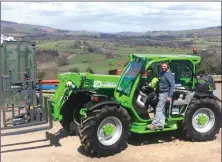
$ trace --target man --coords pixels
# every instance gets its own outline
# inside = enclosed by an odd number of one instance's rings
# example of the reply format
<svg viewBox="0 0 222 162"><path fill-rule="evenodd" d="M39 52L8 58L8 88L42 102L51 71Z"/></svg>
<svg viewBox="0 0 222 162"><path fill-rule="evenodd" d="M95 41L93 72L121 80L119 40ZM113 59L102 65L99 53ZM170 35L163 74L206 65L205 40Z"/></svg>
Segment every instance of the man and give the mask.
<svg viewBox="0 0 222 162"><path fill-rule="evenodd" d="M147 80L146 84L148 85L142 87L142 90L148 94L147 96L146 103L150 103L151 100L157 95L158 87L159 80L158 79L154 74L152 68L149 68L147 71ZM150 112L154 110L150 107L149 106L148 112Z"/></svg>
<svg viewBox="0 0 222 162"><path fill-rule="evenodd" d="M152 130L157 129L162 129L164 128L165 120L165 108L166 102L171 102L173 93L175 88L175 81L174 76L172 72L168 70L168 64L166 63L162 63L161 66L162 72L160 81L159 86L159 100L158 104L156 108L156 112L154 120L153 119L152 124L151 124L146 127Z"/></svg>
<svg viewBox="0 0 222 162"><path fill-rule="evenodd" d="M213 91L213 95L216 96L216 86L213 78L212 75L211 75L208 73L206 73L203 77L206 82L210 84L210 86Z"/></svg>
<svg viewBox="0 0 222 162"><path fill-rule="evenodd" d="M193 48L193 55L197 55L198 49L199 48Z"/></svg>
<svg viewBox="0 0 222 162"><path fill-rule="evenodd" d="M158 79L154 74L153 71L152 67L151 69L150 67L147 71L147 83L146 81L147 85L142 87L142 90L146 91L144 90L153 91L157 91L158 87L157 86L159 80Z"/></svg>

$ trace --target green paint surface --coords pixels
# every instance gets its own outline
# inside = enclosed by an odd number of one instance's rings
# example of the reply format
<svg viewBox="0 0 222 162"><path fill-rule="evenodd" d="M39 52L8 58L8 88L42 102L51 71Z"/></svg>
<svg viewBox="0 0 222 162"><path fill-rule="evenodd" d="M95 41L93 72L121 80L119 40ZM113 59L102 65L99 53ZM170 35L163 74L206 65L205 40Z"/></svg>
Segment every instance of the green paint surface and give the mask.
<svg viewBox="0 0 222 162"><path fill-rule="evenodd" d="M110 136L113 135L115 129L114 125L110 124L107 124L103 127L104 133L106 136Z"/></svg>
<svg viewBox="0 0 222 162"><path fill-rule="evenodd" d="M80 90L80 85L82 80L84 79L84 83L83 86L88 90L94 91L100 94L108 95L110 97L114 97L114 91L118 83L120 76L104 75L85 73L73 73L67 72L69 73L63 73L58 76L58 77L60 81L55 93L53 97L53 107L54 111L53 116L54 120L60 120L63 118L61 114L61 109L64 104L69 98L71 94L77 90ZM74 88L70 87L66 85L70 80L75 86Z"/></svg>
<svg viewBox="0 0 222 162"><path fill-rule="evenodd" d="M198 118L198 124L203 125L205 125L207 122L207 116L203 114L204 115L199 115Z"/></svg>

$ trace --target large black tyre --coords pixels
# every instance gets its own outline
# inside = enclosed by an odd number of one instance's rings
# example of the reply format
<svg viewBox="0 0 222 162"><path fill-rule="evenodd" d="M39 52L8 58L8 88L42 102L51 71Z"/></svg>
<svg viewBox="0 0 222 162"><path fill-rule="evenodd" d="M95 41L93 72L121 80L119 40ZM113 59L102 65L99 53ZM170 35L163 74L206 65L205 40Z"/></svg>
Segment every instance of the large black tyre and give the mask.
<svg viewBox="0 0 222 162"><path fill-rule="evenodd" d="M104 106L104 107L98 110L94 110L94 111L89 113L87 118L80 124L79 137L81 141L82 146L84 147L87 154L91 156L108 156L113 155L120 152L126 148L127 147L127 143L129 132L131 122L130 121L130 117L128 113L125 109L116 107L117 106ZM109 140L115 139L113 138L118 136L119 134L118 138L108 145L101 142L99 136L101 137L100 134L100 130L98 136L98 129L100 128L100 124L109 119L110 118L112 118L119 121L121 123L120 125L116 124L115 130L113 134L111 136L113 137ZM120 130L120 126L122 128L121 131L117 131ZM103 130L104 132L104 128L103 126Z"/></svg>
<svg viewBox="0 0 222 162"><path fill-rule="evenodd" d="M63 118L60 122L63 128L67 133L69 136L73 136L77 135L79 125L80 121L80 116L79 112L81 107L83 107L83 103L84 104L91 100L90 96L86 96L84 92L80 92L78 93L72 94L69 98L65 103L62 108L61 113L63 117Z"/></svg>
<svg viewBox="0 0 222 162"><path fill-rule="evenodd" d="M219 132L220 128L220 107L218 103L215 100L207 98L203 98L205 99L196 99L192 101L185 114L185 116L182 126L183 124L183 131L186 138L193 141L207 141L215 139L215 135ZM204 123L201 124L205 124L201 129L194 124L192 124L199 120L198 118L194 120L193 116L196 116L196 112L197 114L198 112L202 112L202 113L206 112L206 114L210 114L211 118L208 118L209 122L207 123L208 124ZM208 130L207 128L208 126Z"/></svg>
<svg viewBox="0 0 222 162"><path fill-rule="evenodd" d="M64 106L62 110L63 119L60 121L60 125L61 124L63 128L69 136L73 136L77 135L78 129L78 124L73 120L75 120L74 118L79 114L75 115L75 112L79 110L78 108L73 106L72 108L70 105L70 101L68 101Z"/></svg>

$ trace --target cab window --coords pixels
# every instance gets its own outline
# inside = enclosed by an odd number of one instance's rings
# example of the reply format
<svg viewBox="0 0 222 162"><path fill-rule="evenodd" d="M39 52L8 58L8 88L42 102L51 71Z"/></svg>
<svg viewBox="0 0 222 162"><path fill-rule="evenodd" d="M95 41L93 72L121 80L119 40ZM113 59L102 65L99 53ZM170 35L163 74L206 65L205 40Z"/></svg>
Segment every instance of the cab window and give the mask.
<svg viewBox="0 0 222 162"><path fill-rule="evenodd" d="M189 84L192 82L193 78L193 64L189 61L182 61L178 60L174 60L170 62L169 67L170 65L170 71L171 69L172 73L174 73L175 78L175 82L176 84L180 84L184 86L192 86L192 84Z"/></svg>

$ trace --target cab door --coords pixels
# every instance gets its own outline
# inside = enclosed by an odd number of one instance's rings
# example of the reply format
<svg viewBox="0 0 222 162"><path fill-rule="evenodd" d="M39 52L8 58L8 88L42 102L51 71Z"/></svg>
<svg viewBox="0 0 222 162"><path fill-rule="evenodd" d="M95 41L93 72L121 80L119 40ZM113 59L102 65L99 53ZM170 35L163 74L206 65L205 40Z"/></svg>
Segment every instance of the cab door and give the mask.
<svg viewBox="0 0 222 162"><path fill-rule="evenodd" d="M192 89L193 87L194 74L193 72L195 68L192 62L188 60L171 60L169 64L171 72L174 74L175 78L175 82L176 86L183 87L186 89Z"/></svg>
<svg viewBox="0 0 222 162"><path fill-rule="evenodd" d="M193 70L195 70L195 66L191 61L187 60L171 60L169 63L170 71L174 74L175 78L175 92L173 93L172 100L166 107L166 113L168 118L173 117L178 117L182 116L183 109L184 109L189 102L189 100L187 97L187 96L191 96L193 93L192 88L193 90L194 84L194 76L196 72Z"/></svg>

